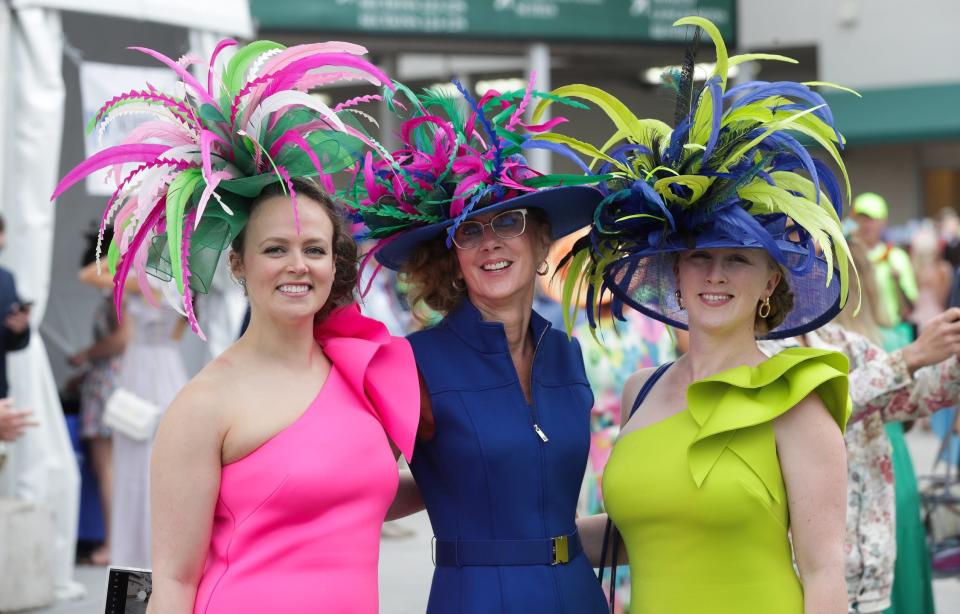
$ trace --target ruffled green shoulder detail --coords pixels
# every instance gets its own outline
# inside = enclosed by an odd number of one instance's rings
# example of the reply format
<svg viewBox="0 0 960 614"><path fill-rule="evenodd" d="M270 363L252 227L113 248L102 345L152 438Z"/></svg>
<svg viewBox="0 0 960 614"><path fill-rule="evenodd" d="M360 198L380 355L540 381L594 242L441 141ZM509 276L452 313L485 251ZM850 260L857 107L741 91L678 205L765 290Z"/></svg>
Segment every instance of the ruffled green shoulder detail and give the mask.
<svg viewBox="0 0 960 614"><path fill-rule="evenodd" d="M852 409L848 388L849 362L845 355L838 352L811 348L789 348L754 367L740 366L690 384L687 393L688 410L700 428L688 451L691 472L698 487L702 484L725 449L731 449L749 465L764 482L773 497L779 501L777 484L781 478L774 440L749 432L769 423L793 407L811 392L817 392L842 432Z"/></svg>

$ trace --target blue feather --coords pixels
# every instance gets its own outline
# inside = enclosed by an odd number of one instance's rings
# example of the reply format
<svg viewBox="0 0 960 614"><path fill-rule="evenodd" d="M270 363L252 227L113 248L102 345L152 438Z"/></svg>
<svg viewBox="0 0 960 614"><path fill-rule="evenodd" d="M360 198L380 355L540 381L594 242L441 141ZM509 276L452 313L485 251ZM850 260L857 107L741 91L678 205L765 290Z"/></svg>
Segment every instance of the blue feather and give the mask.
<svg viewBox="0 0 960 614"><path fill-rule="evenodd" d="M452 246L453 236L461 222L466 219L480 199L499 186L489 185L478 191L464 207L462 211L447 231L446 246L449 250Z"/></svg>
<svg viewBox="0 0 960 614"><path fill-rule="evenodd" d="M750 82L733 88L725 93L724 100L732 100L737 93L742 92L747 86L751 86L750 91L735 100L730 107L731 111L751 103L759 101L772 96L778 96L790 99L798 99L807 103L807 108L819 106L813 113L832 128L840 141L840 136L836 128L832 113L824 98L808 87L794 82Z"/></svg>
<svg viewBox="0 0 960 614"><path fill-rule="evenodd" d="M573 162L582 170L584 174L592 174L589 168L580 158L580 157L567 146L559 143L537 140L528 137L520 146L523 149L538 149L547 150L567 158Z"/></svg>
<svg viewBox="0 0 960 614"><path fill-rule="evenodd" d="M815 187L815 202L820 203L820 186L819 175L813 159L803 145L796 139L786 132L777 132L767 137L762 144L762 149L770 151L780 151L785 150L790 152L798 158L809 175ZM780 170L774 166L770 171Z"/></svg>
<svg viewBox="0 0 960 614"><path fill-rule="evenodd" d="M494 166L491 172L491 176L495 180L499 179L503 169L503 155L501 142L493 126L485 115L477 102L457 79L453 79L452 82L464 97L470 107L473 109L486 132L494 150Z"/></svg>
<svg viewBox="0 0 960 614"><path fill-rule="evenodd" d="M687 142L690 126L691 128L692 118L688 116L674 128L670 137L670 141L666 150L663 155L663 161L665 165L672 165L679 161L683 151L683 147Z"/></svg>

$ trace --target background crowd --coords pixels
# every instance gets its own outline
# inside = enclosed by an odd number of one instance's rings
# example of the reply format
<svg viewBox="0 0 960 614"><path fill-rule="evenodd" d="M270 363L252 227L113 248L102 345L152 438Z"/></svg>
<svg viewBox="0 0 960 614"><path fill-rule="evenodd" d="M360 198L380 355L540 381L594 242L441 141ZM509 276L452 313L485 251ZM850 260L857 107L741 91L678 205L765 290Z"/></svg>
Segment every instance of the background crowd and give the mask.
<svg viewBox="0 0 960 614"><path fill-rule="evenodd" d="M857 611L933 612L932 577L956 573L956 543L929 543L940 535L924 526L928 467L912 464L903 435L912 429L934 433L942 443L937 471L960 464L960 414L954 404L960 396L960 371L954 309L960 307L960 216L950 178L937 174L955 162L938 141L951 137L948 127L931 125L927 131L902 121L857 123L844 103L829 99L837 116L847 119L839 127L850 140L849 167L870 180L854 179L857 194L844 221L862 283L857 317L849 307L830 325L787 343L839 349L850 358L854 412L846 437L848 450L847 581ZM113 430L104 421L108 399L119 389L129 390L163 410L191 376L241 334L240 318L213 317L246 303L222 266L210 294L197 300L197 317L211 333L209 351L184 334L189 322L166 307L162 296L145 296L132 284L119 311L111 297L112 279L97 269L95 237L81 236L75 224L58 227L57 263L70 262L69 280L78 288L51 299L46 322L62 320L79 333L66 340L53 326L37 327L48 302L36 272L47 261L23 256L24 233L14 232L0 280L0 496L12 492L42 501L58 501L57 488L37 487L36 474L70 476L39 451L64 430L71 434L83 494L79 510L64 502L54 513L56 523L79 527L77 543L57 544L84 564L149 566L149 531L146 477L152 441L135 440ZM686 352L686 335L629 309L615 325L608 305L604 305L599 343L582 314L573 327L594 395L589 459L577 511L584 516L603 512L601 477L621 425L620 394L630 373L669 362ZM861 35L889 39L891 23L861 16L850 2L829 15L837 25L811 34L800 16L788 28L789 12L770 18L774 3L737 2L741 45L747 48L796 45L820 51L820 64L814 73L764 72L761 79L834 80L865 89L888 87L893 73L912 87L917 80L944 81L939 62L920 62L916 73L894 62L881 71L862 62L863 83L850 79L838 57L870 52ZM411 314L405 280L383 269L362 301L364 313L385 323L393 335L405 335L441 318L436 314ZM554 82L581 80L580 66L605 66L595 77L619 87L623 66L597 61L592 44L569 43L554 50L565 58L552 68ZM11 369L7 378L6 354L17 352L56 375L67 430L52 425L46 409L55 403L23 402L18 396L35 400L39 370ZM561 274L553 278L557 264L574 240L559 240L550 254L550 274L540 277L534 308L562 331ZM289 18L254 1L263 28L278 38L291 37ZM93 22L69 15L82 50L97 60ZM190 48L209 46L212 30L251 27L240 18L191 31ZM664 98L647 86L634 96L642 108L658 109ZM890 154L883 139L895 143L910 138L920 142L908 155ZM629 576L621 569L617 607L622 612L629 608ZM399 62L400 52L382 56L398 73L419 74L413 62ZM172 27L124 34L146 40L172 39ZM635 49L612 43L610 52L634 70ZM65 58L80 64L82 52L56 37ZM942 83L911 98L934 106ZM24 17L24 30L34 36L50 21ZM931 34L913 46L917 54L940 57L925 46L938 37ZM905 186L924 184L922 202L904 197ZM902 113L911 117L941 117L932 107ZM456 49L454 41L428 42L446 54ZM530 69L538 56L534 45L520 64ZM83 157L66 146L61 166ZM58 213L59 220L90 217L87 212ZM12 215L17 230L33 226L17 213ZM69 595L60 582L69 572L55 572L61 597ZM645 48L651 58L665 61L666 53ZM882 92L864 96L868 103L885 99ZM940 3L933 1L924 14L939 12ZM26 295L18 295L16 281L28 285ZM94 311L73 308L81 303L98 305ZM0 251L7 238L0 218ZM784 346L770 344L763 349L771 353ZM397 529L387 523L385 536Z"/></svg>

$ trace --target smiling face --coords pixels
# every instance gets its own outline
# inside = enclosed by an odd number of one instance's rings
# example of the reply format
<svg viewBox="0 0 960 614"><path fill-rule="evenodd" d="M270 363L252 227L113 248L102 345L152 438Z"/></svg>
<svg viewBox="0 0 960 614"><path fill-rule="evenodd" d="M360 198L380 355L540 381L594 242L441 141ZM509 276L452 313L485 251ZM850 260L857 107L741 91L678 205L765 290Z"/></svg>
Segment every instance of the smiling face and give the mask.
<svg viewBox="0 0 960 614"><path fill-rule="evenodd" d="M679 254L676 266L677 287L681 294L684 307L687 311L691 331L699 329L720 333L746 329L754 334L756 316L759 304L763 299L771 296L781 279L781 274L771 261L766 251L761 249L730 248L726 249L701 249L685 251Z"/></svg>
<svg viewBox="0 0 960 614"><path fill-rule="evenodd" d="M471 301L476 305L509 305L515 302L532 301L537 266L545 259L549 245L549 238L542 225L536 220L536 216L528 213L525 232L516 237L505 239L493 232L490 226L483 227L483 235L478 244L467 249L454 248L464 283ZM488 224L496 214L472 216L470 220Z"/></svg>
<svg viewBox="0 0 960 614"><path fill-rule="evenodd" d="M286 196L272 196L260 202L254 210L246 227L241 254L231 253L231 263L235 277L245 279L253 317L260 315L283 320L311 318L324 307L330 295L336 271L333 246L334 240L334 226L324 206L310 198L298 197L300 233L296 232L290 198Z"/></svg>

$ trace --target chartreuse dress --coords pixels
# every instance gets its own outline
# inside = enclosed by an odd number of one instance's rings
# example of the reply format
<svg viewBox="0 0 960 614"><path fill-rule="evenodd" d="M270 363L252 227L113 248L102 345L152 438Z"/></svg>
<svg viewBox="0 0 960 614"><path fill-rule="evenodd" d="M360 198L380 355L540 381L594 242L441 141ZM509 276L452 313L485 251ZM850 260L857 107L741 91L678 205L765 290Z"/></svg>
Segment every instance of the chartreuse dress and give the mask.
<svg viewBox="0 0 960 614"><path fill-rule="evenodd" d="M688 407L664 420L624 435L616 444L604 474L603 489L608 512L621 533L629 555L631 578L631 614L741 614L753 612L803 614L803 591L792 562L787 497L777 453L773 421L814 391L818 394L842 431L851 409L848 393L848 361L841 353L808 348L794 348L783 351L755 367L739 366L691 384L687 392Z"/></svg>

